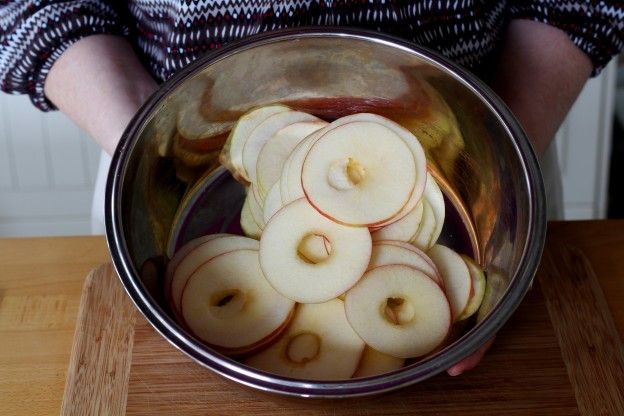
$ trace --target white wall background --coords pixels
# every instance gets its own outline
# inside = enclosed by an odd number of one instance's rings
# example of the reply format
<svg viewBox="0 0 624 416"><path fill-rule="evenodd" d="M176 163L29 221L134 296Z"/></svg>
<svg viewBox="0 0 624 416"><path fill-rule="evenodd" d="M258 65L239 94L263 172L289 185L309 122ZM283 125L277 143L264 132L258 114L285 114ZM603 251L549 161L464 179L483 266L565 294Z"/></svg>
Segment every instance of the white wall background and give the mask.
<svg viewBox="0 0 624 416"><path fill-rule="evenodd" d="M44 114L34 109L27 98L0 94L0 236L69 235L90 233L90 217L92 189L99 159L99 150L89 138L60 113L56 112ZM557 137L564 183L565 214L567 219L601 218L605 215L614 95L616 67L614 62L597 78L590 81L568 117Z"/></svg>

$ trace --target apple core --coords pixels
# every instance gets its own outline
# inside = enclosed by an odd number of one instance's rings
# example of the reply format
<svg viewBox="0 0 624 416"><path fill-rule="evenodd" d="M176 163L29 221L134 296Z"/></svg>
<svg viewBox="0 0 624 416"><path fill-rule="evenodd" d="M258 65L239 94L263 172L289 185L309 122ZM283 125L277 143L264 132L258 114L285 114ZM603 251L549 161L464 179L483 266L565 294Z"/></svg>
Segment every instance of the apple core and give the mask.
<svg viewBox="0 0 624 416"><path fill-rule="evenodd" d="M286 347L286 356L289 361L298 364L304 364L315 359L319 355L321 347L321 339L317 334L309 332L303 332L292 337L289 341Z"/></svg>
<svg viewBox="0 0 624 416"><path fill-rule="evenodd" d="M245 293L237 289L232 289L213 294L210 299L210 310L214 317L223 319L232 318L241 312L244 308L247 299L246 298Z"/></svg>

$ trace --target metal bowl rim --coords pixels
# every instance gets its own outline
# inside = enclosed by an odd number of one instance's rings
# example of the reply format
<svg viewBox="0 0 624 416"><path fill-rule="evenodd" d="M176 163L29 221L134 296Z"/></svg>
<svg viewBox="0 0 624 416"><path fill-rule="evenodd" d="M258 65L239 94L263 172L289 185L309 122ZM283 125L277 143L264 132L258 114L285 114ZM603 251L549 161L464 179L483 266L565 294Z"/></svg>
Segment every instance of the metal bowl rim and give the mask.
<svg viewBox="0 0 624 416"><path fill-rule="evenodd" d="M466 70L435 52L395 37L365 30L341 28L296 28L263 33L235 42L197 59L168 80L150 97L133 118L126 129L113 156L106 186L105 205L106 237L114 266L126 291L135 305L152 326L175 347L200 364L229 379L260 390L292 396L333 398L361 396L381 393L418 382L444 371L478 349L486 341L495 335L513 313L531 286L543 250L546 233L546 216L545 193L537 159L521 126L501 99L480 80ZM273 43L309 38L345 38L390 47L412 55L431 64L454 78L472 91L497 117L507 131L524 170L530 206L528 236L519 266L504 295L487 318L449 347L417 364L393 373L374 377L333 382L304 381L286 378L252 369L213 351L191 336L169 317L147 292L130 258L124 237L122 218L115 213L121 212L121 191L128 162L139 134L154 111L176 87L209 65L245 50Z"/></svg>

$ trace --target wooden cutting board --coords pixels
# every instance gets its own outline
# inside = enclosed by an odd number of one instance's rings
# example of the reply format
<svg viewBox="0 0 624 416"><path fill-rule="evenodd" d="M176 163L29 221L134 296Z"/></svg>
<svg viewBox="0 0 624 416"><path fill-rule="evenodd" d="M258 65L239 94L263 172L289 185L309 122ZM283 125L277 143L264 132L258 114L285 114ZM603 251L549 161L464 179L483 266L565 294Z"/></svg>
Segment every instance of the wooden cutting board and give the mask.
<svg viewBox="0 0 624 416"><path fill-rule="evenodd" d="M111 266L102 266L91 273L84 288L61 413L67 415L107 414L152 415L182 414L187 415L310 415L314 414L349 415L404 414L437 415L568 415L584 414L624 415L624 349L601 290L589 263L581 252L559 243L550 243L545 250L538 281L512 318L498 334L497 341L477 368L459 378L442 374L419 384L391 393L368 398L333 400L294 399L258 392L224 379L197 365L163 339L137 312L123 290Z"/></svg>

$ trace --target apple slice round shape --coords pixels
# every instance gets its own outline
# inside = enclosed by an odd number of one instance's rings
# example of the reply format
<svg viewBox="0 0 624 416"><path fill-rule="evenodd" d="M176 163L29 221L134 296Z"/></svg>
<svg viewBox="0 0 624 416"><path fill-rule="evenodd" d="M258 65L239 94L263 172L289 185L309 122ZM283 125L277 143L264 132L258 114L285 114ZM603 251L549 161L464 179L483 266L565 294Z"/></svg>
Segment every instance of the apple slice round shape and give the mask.
<svg viewBox="0 0 624 416"><path fill-rule="evenodd" d="M260 239L260 261L261 267L269 283L281 294L295 301L305 303L320 303L337 297L355 284L367 268L371 253L371 241L370 234L366 228L345 226L332 221L317 212L306 200L302 198L285 206L276 213L267 224ZM312 235L322 236L328 240L331 251L328 257L317 263L312 263L300 254L301 245Z"/></svg>
<svg viewBox="0 0 624 416"><path fill-rule="evenodd" d="M367 113L357 113L337 119L317 132L312 134L310 140L306 139L305 148L301 149L304 145L302 142L293 152L293 156L288 164L288 168L283 171L282 178L287 177L288 179L282 181L282 195L285 204L304 196L304 194L301 183L301 172L305 157L310 147L316 140L327 132L338 127L354 122L369 122L379 124L388 128L402 138L411 151L418 168L417 173L417 183L408 202L398 214L397 219L406 214L413 209L421 198L424 189L426 177L426 160L424 152L418 140L412 133L396 123L384 117L375 114ZM296 155L294 151L300 149Z"/></svg>
<svg viewBox="0 0 624 416"><path fill-rule="evenodd" d="M409 213L398 220L372 232L371 233L373 241L391 240L395 240L409 242L419 227L424 212L423 203L421 202L411 211Z"/></svg>
<svg viewBox="0 0 624 416"><path fill-rule="evenodd" d="M283 206L281 196L280 188L278 183L275 183L271 188L267 194L264 202L263 213L263 220L266 225L272 216Z"/></svg>
<svg viewBox="0 0 624 416"><path fill-rule="evenodd" d="M365 345L358 335L354 332L346 318L344 305L342 301L337 299L333 299L324 303L314 304L300 304L288 328L278 341L263 351L247 359L246 364L257 369L283 376L306 380L340 380L349 379L356 369Z"/></svg>
<svg viewBox="0 0 624 416"><path fill-rule="evenodd" d="M169 304L171 304L171 283L175 271L182 260L193 250L200 245L213 239L228 236L231 234L210 234L190 240L177 250L167 264L164 277L164 288L165 296Z"/></svg>
<svg viewBox="0 0 624 416"><path fill-rule="evenodd" d="M257 184L257 166L258 156L263 146L267 143L270 138L283 128L294 123L305 121L321 121L316 117L307 113L296 111L289 111L271 115L254 128L245 143L243 149L243 167L251 183Z"/></svg>
<svg viewBox="0 0 624 416"><path fill-rule="evenodd" d="M245 199L241 210L240 217L240 224L243 231L246 236L258 240L262 232L262 230L254 218L251 212L250 201L254 198L247 195Z"/></svg>
<svg viewBox="0 0 624 416"><path fill-rule="evenodd" d="M435 218L435 227L432 233L430 241L428 245L433 246L437 241L443 229L445 218L445 203L443 194L439 186L431 174L427 171L427 181L424 192L423 197L429 204Z"/></svg>
<svg viewBox="0 0 624 416"><path fill-rule="evenodd" d="M204 263L192 273L185 287L181 302L182 315L190 330L199 338L211 345L228 349L238 349L255 344L272 334L286 322L295 304L275 291L264 278L258 262L258 252L254 250L236 250L216 256Z"/></svg>
<svg viewBox="0 0 624 416"><path fill-rule="evenodd" d="M423 273L411 267L403 265L386 265L369 270L355 286L347 292L345 300L345 309L348 321L359 336L371 347L381 352L399 358L422 357L442 344L447 337L451 326L451 312L448 300L439 285Z"/></svg>
<svg viewBox="0 0 624 416"><path fill-rule="evenodd" d="M469 301L472 289L472 281L468 267L460 255L451 249L445 246L437 244L432 247L428 252L429 257L434 261L443 279L447 296L448 296L453 316L455 322L465 309Z"/></svg>
<svg viewBox="0 0 624 416"><path fill-rule="evenodd" d="M353 122L335 128L326 133L314 143L307 154L303 165L301 177L302 186L309 201L317 210L335 221L350 225L367 226L381 223L396 215L410 199L417 178L415 161L408 147L402 139L391 130L381 124L366 122Z"/></svg>
<svg viewBox="0 0 624 416"><path fill-rule="evenodd" d="M234 235L229 235L222 237L213 239L205 242L189 252L185 258L180 262L174 272L171 284L171 297L173 304L173 310L180 316L181 307L180 303L182 294L190 276L197 268L207 261L216 256L231 251L244 249L259 250L259 241L250 238Z"/></svg>
<svg viewBox="0 0 624 416"><path fill-rule="evenodd" d="M416 232L410 241L415 246L423 250L428 250L433 245L432 240L433 234L436 228L436 219L432 208L427 199L423 199L423 215L419 226Z"/></svg>
<svg viewBox="0 0 624 416"><path fill-rule="evenodd" d="M473 315L479 308L484 298L486 283L485 274L479 265L470 257L462 255L462 258L468 267L472 282L472 294L466 307L462 314L458 317L458 321L466 319Z"/></svg>
<svg viewBox="0 0 624 416"><path fill-rule="evenodd" d="M250 111L241 116L233 128L223 148L221 160L229 169L234 171L249 183L249 178L243 167L243 158L242 154L245 143L252 131L267 118L275 114L283 112L292 111L290 108L282 105L270 105L257 108Z"/></svg>
<svg viewBox="0 0 624 416"><path fill-rule="evenodd" d="M262 147L258 155L256 167L256 178L258 187L261 195L267 194L271 187L279 180L286 160L297 145L308 136L328 124L327 122L320 120L315 121L308 121L296 122L283 128L273 135Z"/></svg>
<svg viewBox="0 0 624 416"><path fill-rule="evenodd" d="M368 270L385 265L400 264L412 267L422 272L428 276L439 285L443 285L443 282L436 268L431 266L424 258L415 252L406 248L390 244L380 243L374 243L372 248L371 257Z"/></svg>
<svg viewBox="0 0 624 416"><path fill-rule="evenodd" d="M397 358L378 351L368 346L364 350L360 362L356 371L351 378L369 377L383 374L400 369L404 366L405 360L402 358Z"/></svg>

